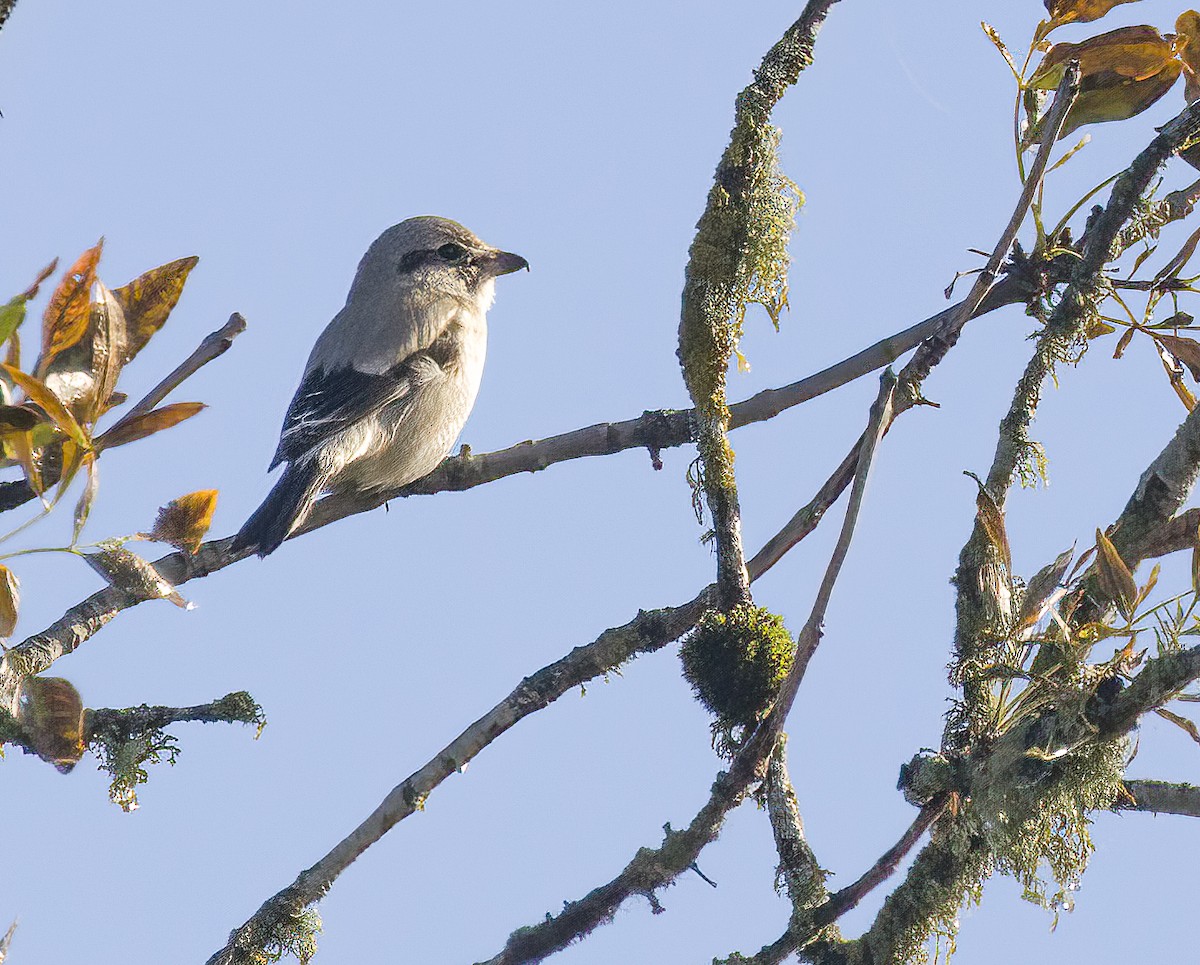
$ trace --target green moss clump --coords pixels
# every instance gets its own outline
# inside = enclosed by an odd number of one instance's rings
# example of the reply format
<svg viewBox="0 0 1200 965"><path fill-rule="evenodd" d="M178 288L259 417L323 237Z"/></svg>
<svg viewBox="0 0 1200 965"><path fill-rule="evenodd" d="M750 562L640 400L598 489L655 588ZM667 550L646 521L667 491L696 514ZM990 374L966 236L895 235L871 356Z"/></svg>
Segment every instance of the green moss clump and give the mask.
<svg viewBox="0 0 1200 965"><path fill-rule="evenodd" d="M769 708L794 659L795 644L781 617L763 608L741 605L726 613L710 610L683 643L680 653L684 676L692 686L697 697L716 717L716 726L727 732L739 727L753 727Z"/></svg>

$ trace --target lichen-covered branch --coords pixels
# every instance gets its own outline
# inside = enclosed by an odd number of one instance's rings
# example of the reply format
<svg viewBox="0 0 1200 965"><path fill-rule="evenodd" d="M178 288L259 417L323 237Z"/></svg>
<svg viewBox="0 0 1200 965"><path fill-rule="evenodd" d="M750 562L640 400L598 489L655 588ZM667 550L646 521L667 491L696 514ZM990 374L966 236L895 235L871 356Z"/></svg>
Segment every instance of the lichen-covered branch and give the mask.
<svg viewBox="0 0 1200 965"><path fill-rule="evenodd" d="M765 802L779 860L776 873L776 888L782 885L792 905L791 931L799 931L811 922L812 910L827 899L826 872L820 866L805 836L804 827L797 800L788 772L786 761L787 734L781 734L768 764L765 777L759 792L759 800Z"/></svg>
<svg viewBox="0 0 1200 965"><path fill-rule="evenodd" d="M740 338L746 307L752 301L763 305L775 320L786 303L788 255L787 244L801 196L779 170L777 155L779 132L769 121L775 105L811 62L816 35L834 0L810 0L801 15L764 57L750 85L737 96L731 140L718 164L713 183L690 250L683 289L678 352L684 380L696 408L695 426L702 484L712 519L717 551L717 580L721 610L751 601L741 544L740 516L732 453L726 437L730 419L725 390L728 366Z"/></svg>
<svg viewBox="0 0 1200 965"><path fill-rule="evenodd" d="M1190 137L1200 131L1200 103L1191 105L1165 126L1115 182L1107 205L1090 218L1080 256L1066 288L1037 339L1036 348L1016 388L1011 408L1001 423L996 452L985 482L987 493L1001 512L1017 472L1036 456L1036 444L1029 438L1029 429L1038 407L1042 389L1057 363L1070 359L1108 290L1104 269L1118 254L1119 232L1131 217L1163 163ZM963 699L949 716L944 741L949 746L962 746L986 729L986 693L989 683L975 671L983 665L1008 615L1006 608L1008 575L982 521L978 520L962 552L954 580L957 590L957 621L951 679L963 689Z"/></svg>
<svg viewBox="0 0 1200 965"><path fill-rule="evenodd" d="M1200 787L1188 784L1149 780L1126 780L1125 785L1126 797L1120 798L1115 806L1116 810L1132 810L1195 817L1200 817Z"/></svg>

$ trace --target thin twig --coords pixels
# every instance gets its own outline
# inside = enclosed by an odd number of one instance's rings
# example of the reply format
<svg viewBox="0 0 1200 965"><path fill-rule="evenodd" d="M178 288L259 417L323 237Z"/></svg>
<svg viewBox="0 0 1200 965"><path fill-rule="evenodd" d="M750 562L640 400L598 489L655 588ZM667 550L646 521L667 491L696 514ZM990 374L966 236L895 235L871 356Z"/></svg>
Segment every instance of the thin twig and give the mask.
<svg viewBox="0 0 1200 965"><path fill-rule="evenodd" d="M230 348L235 338L246 329L246 320L236 311L221 328L207 335L189 357L180 364L115 423L107 432L114 432L135 418L153 409L183 382L205 365L222 355Z"/></svg>

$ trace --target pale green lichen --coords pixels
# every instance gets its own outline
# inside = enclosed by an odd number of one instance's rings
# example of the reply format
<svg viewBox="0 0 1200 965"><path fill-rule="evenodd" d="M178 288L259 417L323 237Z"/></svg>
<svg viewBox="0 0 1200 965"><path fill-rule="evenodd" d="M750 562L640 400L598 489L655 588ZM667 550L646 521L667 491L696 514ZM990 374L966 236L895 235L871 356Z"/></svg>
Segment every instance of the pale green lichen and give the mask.
<svg viewBox="0 0 1200 965"><path fill-rule="evenodd" d="M755 124L745 119L735 128L712 189L690 253L679 335L678 353L687 387L696 407L700 453L705 466L704 482L707 487L730 488L733 481L733 453L723 436L729 419L725 393L727 368L742 336L747 304L761 304L778 328L780 314L787 303L789 258L787 246L803 196L794 183L781 172L778 161L779 130L770 124Z"/></svg>

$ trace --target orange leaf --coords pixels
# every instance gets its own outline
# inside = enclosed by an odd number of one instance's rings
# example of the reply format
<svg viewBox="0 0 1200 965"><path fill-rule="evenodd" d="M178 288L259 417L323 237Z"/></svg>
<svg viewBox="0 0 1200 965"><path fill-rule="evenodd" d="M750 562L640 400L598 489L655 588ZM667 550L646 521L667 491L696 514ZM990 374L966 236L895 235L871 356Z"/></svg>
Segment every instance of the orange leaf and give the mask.
<svg viewBox="0 0 1200 965"><path fill-rule="evenodd" d="M94 247L85 251L67 272L52 296L43 316L43 332L42 355L44 361L48 361L53 355L77 343L86 331L89 312L90 290L95 278L95 270L101 254L104 241L102 237Z"/></svg>
<svg viewBox="0 0 1200 965"><path fill-rule="evenodd" d="M196 553L211 524L218 496L217 489L197 491L177 498L159 510L153 529L149 535L152 540L169 543L190 554Z"/></svg>
<svg viewBox="0 0 1200 965"><path fill-rule="evenodd" d="M120 422L94 440L94 446L98 451L140 440L157 432L171 427L195 415L206 407L204 403L192 402L182 402L164 406Z"/></svg>
<svg viewBox="0 0 1200 965"><path fill-rule="evenodd" d="M124 312L127 328L127 339L124 362L130 361L162 326L177 303L189 274L198 262L198 257L191 256L171 262L150 270L112 293Z"/></svg>
<svg viewBox="0 0 1200 965"><path fill-rule="evenodd" d="M62 678L27 677L21 683L18 693L16 718L36 754L64 773L69 772L81 758L84 751L83 730L84 710L82 700L78 692L70 682Z"/></svg>
<svg viewBox="0 0 1200 965"><path fill-rule="evenodd" d="M83 448L91 448L91 443L87 435L71 413L45 384L36 378L6 363L0 363L0 371L25 392L29 400L40 407L59 428Z"/></svg>
<svg viewBox="0 0 1200 965"><path fill-rule="evenodd" d="M20 581L8 567L0 564L0 637L6 638L11 636L17 623L20 599Z"/></svg>

